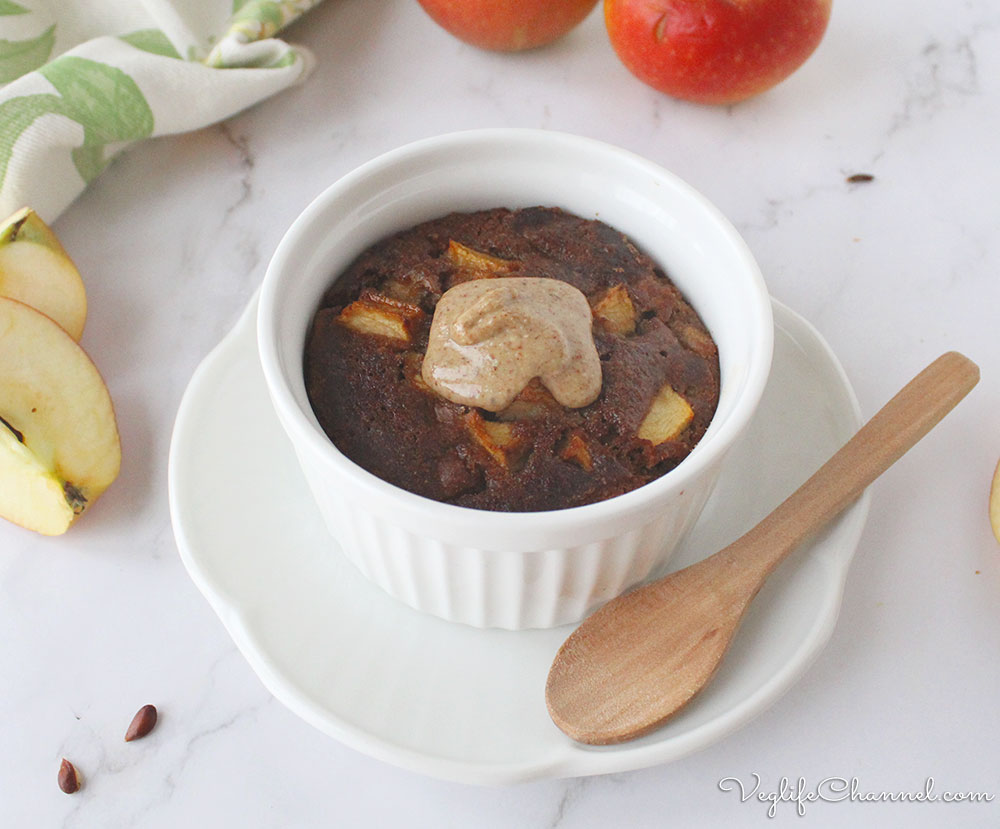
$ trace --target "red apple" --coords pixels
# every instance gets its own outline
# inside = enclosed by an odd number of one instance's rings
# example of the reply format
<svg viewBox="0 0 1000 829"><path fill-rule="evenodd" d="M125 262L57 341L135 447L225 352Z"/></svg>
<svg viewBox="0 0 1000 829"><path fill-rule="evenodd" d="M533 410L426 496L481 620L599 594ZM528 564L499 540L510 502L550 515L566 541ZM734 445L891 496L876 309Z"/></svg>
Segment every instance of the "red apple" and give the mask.
<svg viewBox="0 0 1000 829"><path fill-rule="evenodd" d="M597 0L418 0L426 12L441 26L459 39L483 49L498 51L520 51L544 45L558 39L583 21L596 4Z"/></svg>
<svg viewBox="0 0 1000 829"><path fill-rule="evenodd" d="M737 102L769 89L791 74L811 55L821 41L830 16L832 0L604 0L605 20L611 43L625 66L638 78L653 87L675 97L703 103L724 104Z"/></svg>

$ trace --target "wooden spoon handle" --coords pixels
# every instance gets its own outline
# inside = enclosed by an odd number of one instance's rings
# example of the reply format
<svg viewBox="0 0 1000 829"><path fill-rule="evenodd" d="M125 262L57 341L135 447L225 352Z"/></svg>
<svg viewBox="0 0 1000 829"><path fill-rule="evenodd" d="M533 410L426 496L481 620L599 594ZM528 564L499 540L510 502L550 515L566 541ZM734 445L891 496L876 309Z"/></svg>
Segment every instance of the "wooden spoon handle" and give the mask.
<svg viewBox="0 0 1000 829"><path fill-rule="evenodd" d="M546 687L546 701L554 723L574 739L591 744L609 744L635 738L658 726L691 700L711 680L747 608L771 570L808 535L825 525L949 412L979 380L978 367L955 352L944 354L913 379L800 488L758 525L724 550L684 569L614 599L585 620L564 643L552 665Z"/></svg>
<svg viewBox="0 0 1000 829"><path fill-rule="evenodd" d="M762 579L786 556L807 537L822 527L858 497L869 485L924 436L975 386L979 379L979 367L958 352L947 352L922 371L899 392L809 479L740 541L755 547L752 557L762 570L759 574ZM748 554L745 547L741 556Z"/></svg>

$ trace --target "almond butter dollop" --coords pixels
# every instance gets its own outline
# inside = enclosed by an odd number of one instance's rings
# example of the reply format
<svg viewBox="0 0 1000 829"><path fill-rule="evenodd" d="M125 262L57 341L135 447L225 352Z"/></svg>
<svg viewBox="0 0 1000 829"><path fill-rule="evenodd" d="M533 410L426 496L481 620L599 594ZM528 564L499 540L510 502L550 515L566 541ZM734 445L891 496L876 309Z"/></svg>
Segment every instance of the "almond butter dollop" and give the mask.
<svg viewBox="0 0 1000 829"><path fill-rule="evenodd" d="M435 309L427 350L421 371L424 381L441 396L453 402L493 411L505 409L533 378L538 377L559 403L571 409L588 405L600 395L602 380L601 364L592 336L592 312L584 294L572 285L557 279L530 277L504 277L473 280L454 286L443 294Z"/></svg>

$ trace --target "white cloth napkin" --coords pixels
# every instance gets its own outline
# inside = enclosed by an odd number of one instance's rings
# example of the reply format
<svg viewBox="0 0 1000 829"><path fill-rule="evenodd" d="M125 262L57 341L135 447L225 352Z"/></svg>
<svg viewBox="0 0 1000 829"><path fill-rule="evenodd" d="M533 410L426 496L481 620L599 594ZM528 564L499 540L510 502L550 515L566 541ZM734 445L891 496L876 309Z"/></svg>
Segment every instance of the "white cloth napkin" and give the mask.
<svg viewBox="0 0 1000 829"><path fill-rule="evenodd" d="M24 205L33 207L46 221L52 221L123 148L140 139L191 130L222 120L303 79L313 62L308 52L272 38L275 33L321 0L0 0L0 220Z"/></svg>

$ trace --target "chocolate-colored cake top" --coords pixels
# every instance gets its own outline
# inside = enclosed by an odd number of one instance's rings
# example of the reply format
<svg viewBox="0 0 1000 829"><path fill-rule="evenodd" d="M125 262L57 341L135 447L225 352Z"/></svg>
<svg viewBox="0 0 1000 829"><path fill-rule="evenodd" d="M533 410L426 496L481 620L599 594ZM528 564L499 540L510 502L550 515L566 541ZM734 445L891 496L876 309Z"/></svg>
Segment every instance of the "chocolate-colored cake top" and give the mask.
<svg viewBox="0 0 1000 829"><path fill-rule="evenodd" d="M445 216L394 235L369 248L331 285L316 315L304 358L306 387L317 418L338 449L368 471L400 487L436 500L487 510L536 511L582 505L627 492L671 470L690 452L707 428L719 400L718 352L705 326L661 269L620 233L606 225L548 207L517 210L498 209ZM531 276L564 280L582 291L594 310L593 337L601 361L602 389L595 403L574 410L560 405L536 378L507 408L495 413L447 401L430 390L420 374L435 306L446 289L468 280Z"/></svg>

